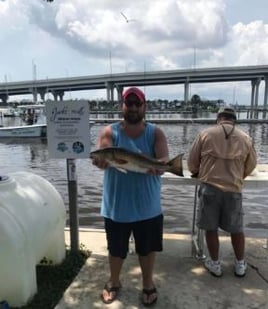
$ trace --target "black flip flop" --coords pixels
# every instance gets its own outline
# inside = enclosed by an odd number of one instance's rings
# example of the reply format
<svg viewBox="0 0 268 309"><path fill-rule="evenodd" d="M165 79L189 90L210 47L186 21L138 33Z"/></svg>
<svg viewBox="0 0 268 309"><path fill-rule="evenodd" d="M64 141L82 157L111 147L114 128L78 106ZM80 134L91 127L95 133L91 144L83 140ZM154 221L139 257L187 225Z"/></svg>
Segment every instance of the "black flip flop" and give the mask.
<svg viewBox="0 0 268 309"><path fill-rule="evenodd" d="M103 302L103 303L107 304L111 304L113 301L117 299L120 288L121 290L121 285L117 287L113 286L110 287L108 284L109 283L106 283L103 289L108 293L114 292L114 297L108 300L105 300L103 296L103 293L100 295L101 299Z"/></svg>
<svg viewBox="0 0 268 309"><path fill-rule="evenodd" d="M143 288L142 292L144 297L144 293L145 294L147 298L151 295L153 294L157 294L157 289L154 287L150 289L147 289ZM143 296L142 299L142 303L145 307L149 307L153 305L157 302L157 296L152 300L154 301L147 303L149 302L144 302Z"/></svg>

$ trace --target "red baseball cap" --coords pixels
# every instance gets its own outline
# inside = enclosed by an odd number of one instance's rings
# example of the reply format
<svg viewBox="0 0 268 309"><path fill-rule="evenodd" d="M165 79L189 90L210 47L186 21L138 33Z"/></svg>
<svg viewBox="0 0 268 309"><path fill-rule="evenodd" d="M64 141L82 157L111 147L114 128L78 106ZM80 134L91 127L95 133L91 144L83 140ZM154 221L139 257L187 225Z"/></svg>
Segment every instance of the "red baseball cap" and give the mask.
<svg viewBox="0 0 268 309"><path fill-rule="evenodd" d="M131 87L124 91L124 94L123 92L122 97L124 102L130 94L134 94L138 97L141 102L145 102L146 101L145 96L145 95L139 88L135 87Z"/></svg>

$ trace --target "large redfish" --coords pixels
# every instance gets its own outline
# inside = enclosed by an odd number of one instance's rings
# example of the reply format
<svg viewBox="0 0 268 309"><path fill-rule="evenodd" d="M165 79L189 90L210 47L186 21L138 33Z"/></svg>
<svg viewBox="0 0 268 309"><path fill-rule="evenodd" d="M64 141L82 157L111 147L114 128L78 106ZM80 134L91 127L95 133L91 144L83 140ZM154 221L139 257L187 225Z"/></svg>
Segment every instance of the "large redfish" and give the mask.
<svg viewBox="0 0 268 309"><path fill-rule="evenodd" d="M166 163L160 161L140 153L133 152L123 148L117 147L108 147L93 151L89 154L91 159L98 158L104 159L108 162L110 166L116 168L122 172L133 171L133 172L146 173L152 169L156 169L163 172L169 172L179 176L183 176L183 169L182 160L183 154L179 154L175 157Z"/></svg>

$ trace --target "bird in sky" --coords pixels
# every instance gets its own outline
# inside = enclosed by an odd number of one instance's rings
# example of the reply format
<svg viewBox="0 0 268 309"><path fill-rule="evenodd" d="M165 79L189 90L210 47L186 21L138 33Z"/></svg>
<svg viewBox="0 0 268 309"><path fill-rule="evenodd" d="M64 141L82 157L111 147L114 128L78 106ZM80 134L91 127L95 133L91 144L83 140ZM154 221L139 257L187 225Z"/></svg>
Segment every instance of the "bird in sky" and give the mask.
<svg viewBox="0 0 268 309"><path fill-rule="evenodd" d="M124 18L127 23L137 21L134 19L128 19L126 15L122 12L120 12L121 14Z"/></svg>

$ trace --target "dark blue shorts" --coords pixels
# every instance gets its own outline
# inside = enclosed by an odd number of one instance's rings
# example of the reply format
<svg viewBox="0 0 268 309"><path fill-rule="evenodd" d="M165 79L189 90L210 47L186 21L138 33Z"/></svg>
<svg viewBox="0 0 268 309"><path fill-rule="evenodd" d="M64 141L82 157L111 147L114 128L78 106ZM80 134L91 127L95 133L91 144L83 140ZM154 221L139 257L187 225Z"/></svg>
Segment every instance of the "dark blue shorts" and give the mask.
<svg viewBox="0 0 268 309"><path fill-rule="evenodd" d="M126 258L127 254L129 250L129 244L131 233L132 233L134 240L136 253L141 256L147 256L149 253L163 250L163 214L150 219L141 221L129 223L123 223L115 222L110 219L104 218L105 222L105 226L108 248L110 254L115 257Z"/></svg>

